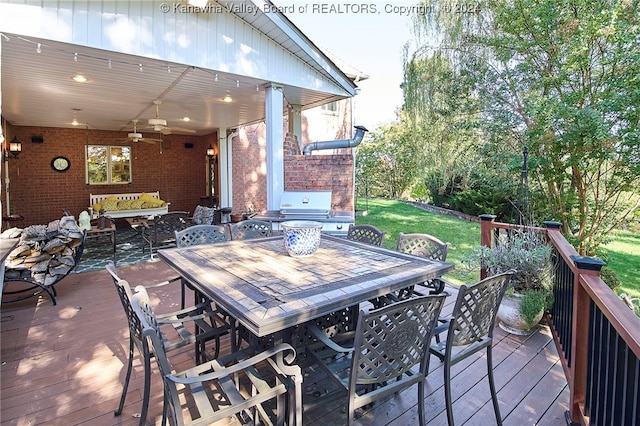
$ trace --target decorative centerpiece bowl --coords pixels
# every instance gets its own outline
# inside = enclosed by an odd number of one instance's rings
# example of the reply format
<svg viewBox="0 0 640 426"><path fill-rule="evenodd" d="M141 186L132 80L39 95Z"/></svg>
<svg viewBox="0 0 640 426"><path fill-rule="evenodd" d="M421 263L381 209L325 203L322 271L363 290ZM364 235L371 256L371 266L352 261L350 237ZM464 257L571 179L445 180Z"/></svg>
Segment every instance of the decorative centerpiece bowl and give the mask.
<svg viewBox="0 0 640 426"><path fill-rule="evenodd" d="M312 256L317 250L320 243L322 223L313 221L297 220L281 222L281 226L283 231L284 243L285 248L290 256L299 258Z"/></svg>

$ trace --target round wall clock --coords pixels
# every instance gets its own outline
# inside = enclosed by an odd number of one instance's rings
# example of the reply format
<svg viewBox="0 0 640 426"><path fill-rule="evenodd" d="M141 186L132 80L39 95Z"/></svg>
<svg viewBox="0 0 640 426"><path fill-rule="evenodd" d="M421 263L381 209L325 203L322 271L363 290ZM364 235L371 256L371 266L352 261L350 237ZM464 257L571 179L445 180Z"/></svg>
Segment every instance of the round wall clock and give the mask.
<svg viewBox="0 0 640 426"><path fill-rule="evenodd" d="M64 172L68 170L70 166L70 161L67 157L59 156L54 158L51 162L51 166L55 171L60 172Z"/></svg>

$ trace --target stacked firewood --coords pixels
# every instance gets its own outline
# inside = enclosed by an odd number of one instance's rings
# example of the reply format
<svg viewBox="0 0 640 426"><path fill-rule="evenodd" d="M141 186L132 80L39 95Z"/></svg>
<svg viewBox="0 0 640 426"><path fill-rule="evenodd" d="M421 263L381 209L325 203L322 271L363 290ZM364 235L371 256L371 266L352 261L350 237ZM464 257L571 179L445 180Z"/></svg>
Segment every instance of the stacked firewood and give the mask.
<svg viewBox="0 0 640 426"><path fill-rule="evenodd" d="M54 284L68 274L75 267L75 256L83 241L83 233L79 228L73 216L65 216L60 219L51 222L47 225L34 225L24 228L20 233L20 242L7 258L5 266L5 280L28 279L46 285Z"/></svg>

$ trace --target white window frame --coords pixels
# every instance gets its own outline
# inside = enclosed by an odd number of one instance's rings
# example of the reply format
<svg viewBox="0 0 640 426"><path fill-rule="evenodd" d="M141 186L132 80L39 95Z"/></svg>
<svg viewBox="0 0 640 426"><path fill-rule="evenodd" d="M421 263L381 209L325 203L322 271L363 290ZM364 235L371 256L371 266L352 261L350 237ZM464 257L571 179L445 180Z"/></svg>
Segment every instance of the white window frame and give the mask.
<svg viewBox="0 0 640 426"><path fill-rule="evenodd" d="M85 180L88 185L111 185L130 184L132 181L132 150L131 146L94 144L86 145L85 154ZM89 152L90 148L102 148L106 149L106 170L107 174L106 181L102 182L91 182L89 176ZM129 175L127 181L115 182L112 181L113 177L112 152L113 148L118 149L128 149L129 151L128 167ZM126 162L124 166L127 166Z"/></svg>

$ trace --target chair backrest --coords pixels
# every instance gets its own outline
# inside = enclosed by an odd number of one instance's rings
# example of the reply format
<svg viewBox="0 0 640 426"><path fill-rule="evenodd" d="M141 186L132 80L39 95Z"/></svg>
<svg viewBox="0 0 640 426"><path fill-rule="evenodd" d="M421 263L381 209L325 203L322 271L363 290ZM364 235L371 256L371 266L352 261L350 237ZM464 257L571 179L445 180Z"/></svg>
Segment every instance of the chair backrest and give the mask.
<svg viewBox="0 0 640 426"><path fill-rule="evenodd" d="M178 390L174 382L170 380L165 380L166 376L172 374L172 368L167 356L163 342L164 338L159 326L149 298L148 294L143 286L136 286L131 302L133 312L140 324L145 345L150 345L150 349L153 353L165 385L165 409L169 409L169 414L175 424L183 424L181 412L181 404Z"/></svg>
<svg viewBox="0 0 640 426"><path fill-rule="evenodd" d="M118 276L115 265L112 261L108 261L106 265L106 269L112 277L116 289L127 318L130 334L134 339L139 350L143 353L147 350L142 347L143 338L142 335L142 326L131 305L132 293L129 283Z"/></svg>
<svg viewBox="0 0 640 426"><path fill-rule="evenodd" d="M175 211L156 216L153 221L153 226L157 234L173 234L174 231L184 229L190 226L189 215L187 211Z"/></svg>
<svg viewBox="0 0 640 426"><path fill-rule="evenodd" d="M468 345L480 341L486 337L492 338L497 311L506 290L515 271L511 270L504 273L488 277L472 285L462 285L459 289L450 324L447 339L448 346L459 346Z"/></svg>
<svg viewBox="0 0 640 426"><path fill-rule="evenodd" d="M419 375L426 375L428 371L428 347L445 299L445 295L433 295L413 298L398 302L367 312L361 311L355 333L354 352L351 363L350 389L355 390L355 385L366 384L393 385L401 377L415 366L420 365Z"/></svg>
<svg viewBox="0 0 640 426"><path fill-rule="evenodd" d="M365 224L361 225L355 225L351 224L348 229L346 238L352 241L356 241L378 246L381 246L386 232L381 230L376 227L372 225Z"/></svg>
<svg viewBox="0 0 640 426"><path fill-rule="evenodd" d="M443 242L437 238L428 234L414 233L408 234L400 233L398 237L397 246L396 250L406 253L430 259L442 261L446 260L449 244Z"/></svg>
<svg viewBox="0 0 640 426"><path fill-rule="evenodd" d="M184 247L202 244L221 242L230 240L227 236L225 227L216 225L194 225L182 230L175 231L176 243L177 247Z"/></svg>
<svg viewBox="0 0 640 426"><path fill-rule="evenodd" d="M230 226L231 240L241 240L265 237L268 237L272 235L272 226L270 222L251 219L235 223Z"/></svg>

